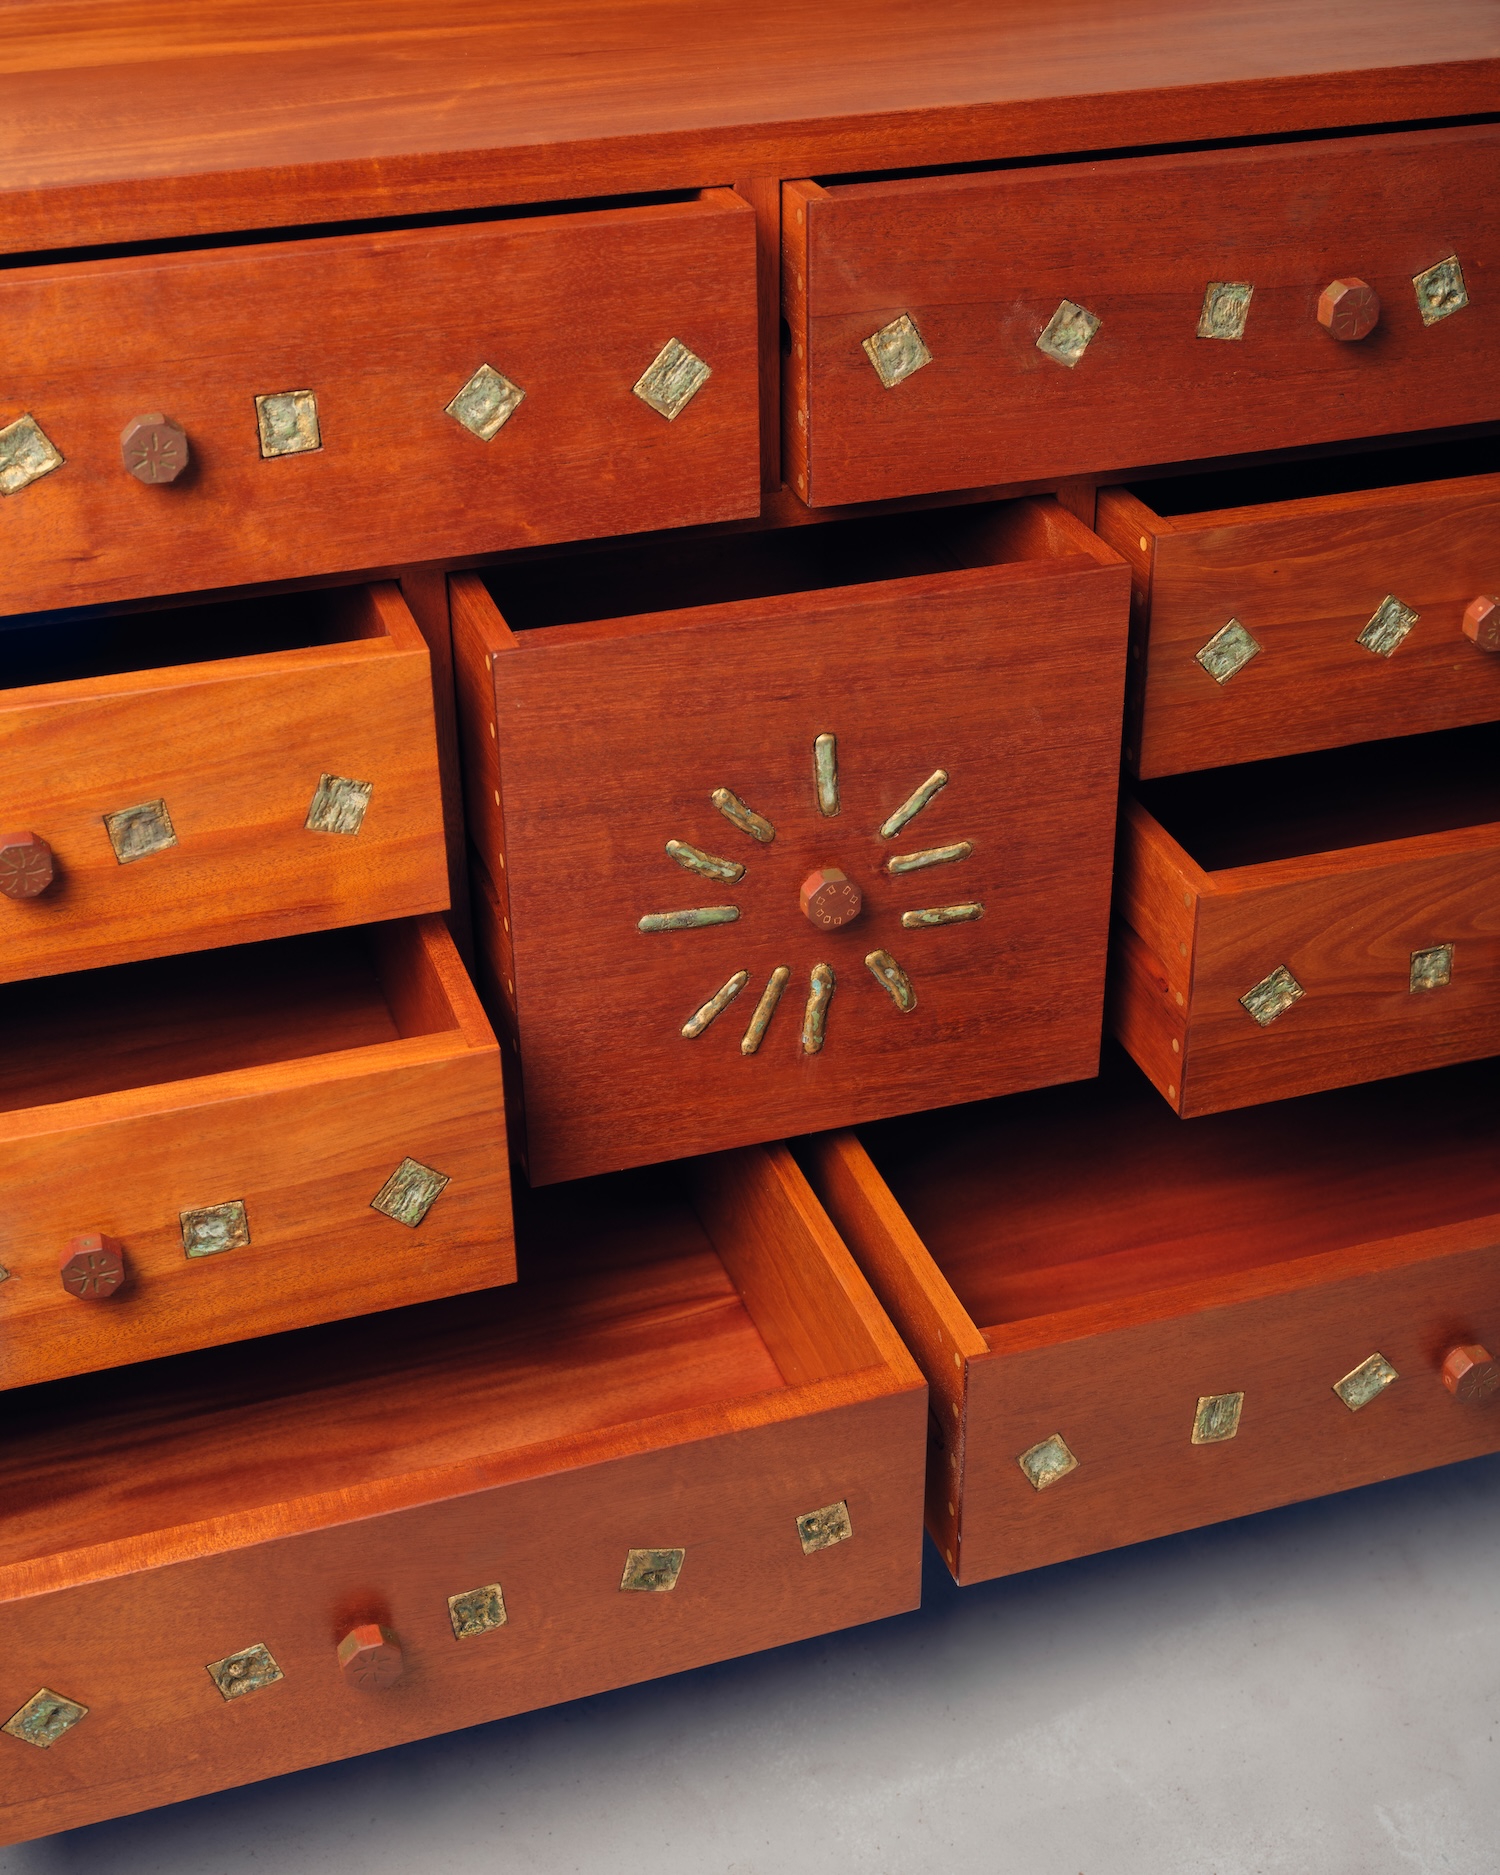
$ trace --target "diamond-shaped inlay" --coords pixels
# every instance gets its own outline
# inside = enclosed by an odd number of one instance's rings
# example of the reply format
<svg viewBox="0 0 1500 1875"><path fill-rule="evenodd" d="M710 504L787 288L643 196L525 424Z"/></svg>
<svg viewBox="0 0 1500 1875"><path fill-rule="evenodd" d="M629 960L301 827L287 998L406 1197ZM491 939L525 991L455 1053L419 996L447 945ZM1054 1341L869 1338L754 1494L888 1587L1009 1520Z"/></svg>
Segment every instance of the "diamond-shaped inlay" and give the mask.
<svg viewBox="0 0 1500 1875"><path fill-rule="evenodd" d="M0 429L0 497L18 492L63 465L65 460L29 412Z"/></svg>
<svg viewBox="0 0 1500 1875"><path fill-rule="evenodd" d="M1427 327L1437 323L1467 306L1469 302L1461 265L1456 254L1448 257L1413 278L1413 285L1422 321Z"/></svg>
<svg viewBox="0 0 1500 1875"><path fill-rule="evenodd" d="M147 857L177 844L177 837L164 800L158 799L105 815L104 824L118 863L125 864Z"/></svg>
<svg viewBox="0 0 1500 1875"><path fill-rule="evenodd" d="M1190 1442L1195 1445L1222 1442L1233 1439L1238 1433L1244 1399L1244 1392L1234 1392L1219 1395L1198 1397Z"/></svg>
<svg viewBox="0 0 1500 1875"><path fill-rule="evenodd" d="M666 1592L675 1588L685 1557L684 1548L668 1549L632 1549L628 1551L620 1586L620 1591Z"/></svg>
<svg viewBox="0 0 1500 1875"><path fill-rule="evenodd" d="M329 834L355 835L359 832L373 793L373 783L323 773L311 801L305 825L306 829Z"/></svg>
<svg viewBox="0 0 1500 1875"><path fill-rule="evenodd" d="M893 388L933 361L932 356L913 320L905 312L863 340L863 348L884 387Z"/></svg>
<svg viewBox="0 0 1500 1875"><path fill-rule="evenodd" d="M1017 1463L1033 1489L1040 1492L1064 1478L1077 1468L1080 1463L1060 1433L1054 1433L1018 1456Z"/></svg>
<svg viewBox="0 0 1500 1875"><path fill-rule="evenodd" d="M1237 618L1232 619L1195 653L1196 662L1220 685L1224 685L1261 652L1263 648Z"/></svg>
<svg viewBox="0 0 1500 1875"><path fill-rule="evenodd" d="M1255 985L1238 1000L1260 1027L1267 1027L1304 995L1304 990L1286 966L1278 965L1270 974Z"/></svg>
<svg viewBox="0 0 1500 1875"><path fill-rule="evenodd" d="M447 1606L454 1637L459 1640L476 1637L506 1625L508 1619L501 1585L497 1582L449 1597Z"/></svg>
<svg viewBox="0 0 1500 1875"><path fill-rule="evenodd" d="M853 1531L846 1501L842 1500L818 1510L796 1517L796 1526L803 1554L811 1554L837 1545L852 1537Z"/></svg>
<svg viewBox="0 0 1500 1875"><path fill-rule="evenodd" d="M322 446L316 394L309 389L257 396L255 402L262 458L268 459L321 450Z"/></svg>
<svg viewBox="0 0 1500 1875"><path fill-rule="evenodd" d="M1251 282L1216 282L1208 283L1205 291L1197 328L1198 338L1240 340L1244 335L1254 288Z"/></svg>
<svg viewBox="0 0 1500 1875"><path fill-rule="evenodd" d="M450 1181L447 1176L407 1156L398 1166L371 1201L371 1207L396 1221L413 1228L419 1226Z"/></svg>
<svg viewBox="0 0 1500 1875"><path fill-rule="evenodd" d="M1376 655L1389 658L1419 620L1419 614L1407 606L1391 593L1381 601L1357 639L1359 644Z"/></svg>
<svg viewBox="0 0 1500 1875"><path fill-rule="evenodd" d="M483 441L490 441L513 415L526 395L521 388L487 363L483 362L444 409L462 426Z"/></svg>
<svg viewBox="0 0 1500 1875"><path fill-rule="evenodd" d="M256 1643L216 1662L207 1664L206 1669L225 1701L233 1700L282 1680L283 1673L264 1644Z"/></svg>
<svg viewBox="0 0 1500 1875"><path fill-rule="evenodd" d="M1446 943L1411 952L1409 987L1412 993L1435 990L1451 983L1454 952L1454 944Z"/></svg>
<svg viewBox="0 0 1500 1875"><path fill-rule="evenodd" d="M1063 299L1036 342L1036 348L1055 361L1069 368L1076 367L1102 323L1100 318L1074 302Z"/></svg>
<svg viewBox="0 0 1500 1875"><path fill-rule="evenodd" d="M675 338L670 339L632 388L635 395L669 421L675 420L712 375L710 366Z"/></svg>
<svg viewBox="0 0 1500 1875"><path fill-rule="evenodd" d="M5 1733L43 1749L48 1748L87 1716L90 1709L43 1687L0 1727Z"/></svg>
<svg viewBox="0 0 1500 1875"><path fill-rule="evenodd" d="M1368 1357L1336 1383L1332 1388L1349 1411L1360 1411L1400 1377L1397 1372L1381 1353L1377 1352Z"/></svg>
<svg viewBox="0 0 1500 1875"><path fill-rule="evenodd" d="M180 1212L180 1231L185 1254L189 1259L216 1255L232 1249L248 1246L251 1241L245 1204L238 1199L206 1207Z"/></svg>

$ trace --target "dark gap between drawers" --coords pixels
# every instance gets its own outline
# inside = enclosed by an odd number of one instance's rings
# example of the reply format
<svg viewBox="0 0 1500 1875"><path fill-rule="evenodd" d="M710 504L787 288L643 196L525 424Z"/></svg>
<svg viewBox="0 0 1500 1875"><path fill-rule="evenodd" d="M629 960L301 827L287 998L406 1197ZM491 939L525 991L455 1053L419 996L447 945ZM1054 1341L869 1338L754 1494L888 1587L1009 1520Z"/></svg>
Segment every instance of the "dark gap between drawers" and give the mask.
<svg viewBox="0 0 1500 1875"><path fill-rule="evenodd" d="M1500 434L1399 447L1370 448L1362 452L1249 467L1213 469L1131 485L1130 492L1157 515L1169 518L1251 506L1274 505L1323 496L1361 492L1500 472Z"/></svg>

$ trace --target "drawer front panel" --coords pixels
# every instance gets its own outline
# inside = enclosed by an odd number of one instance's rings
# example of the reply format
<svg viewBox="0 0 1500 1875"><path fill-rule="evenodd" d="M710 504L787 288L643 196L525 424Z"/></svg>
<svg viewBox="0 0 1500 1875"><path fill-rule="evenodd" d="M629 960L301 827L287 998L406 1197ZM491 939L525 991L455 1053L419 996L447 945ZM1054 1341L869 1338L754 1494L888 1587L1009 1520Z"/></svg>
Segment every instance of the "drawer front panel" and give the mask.
<svg viewBox="0 0 1500 1875"><path fill-rule="evenodd" d="M13 479L59 455L63 462L0 500L7 573L0 609L7 612L513 548L543 541L703 522L756 512L759 502L756 279L753 211L725 191L711 201L30 269L0 275L0 319L25 367L7 382L0 432L29 415L44 441L12 431L12 455L29 439ZM192 461L172 483L143 484L123 464L121 433L140 414L162 414L186 432ZM672 418L677 395L697 381L692 361L672 353L654 406L632 391L673 339L712 373Z"/></svg>
<svg viewBox="0 0 1500 1875"><path fill-rule="evenodd" d="M1492 417L1500 390L1493 279L1500 239L1500 129L1488 126L835 187L793 184L787 191L784 281L793 339L786 428L793 486L819 507L945 489L1022 483L1102 470L1460 424ZM1318 322L1319 295L1336 279L1356 276L1379 293L1380 321L1366 338L1342 343ZM1240 338L1197 336L1213 284L1253 287ZM1427 324L1414 281L1456 255L1463 283L1426 282ZM1231 307L1207 323L1232 329Z"/></svg>

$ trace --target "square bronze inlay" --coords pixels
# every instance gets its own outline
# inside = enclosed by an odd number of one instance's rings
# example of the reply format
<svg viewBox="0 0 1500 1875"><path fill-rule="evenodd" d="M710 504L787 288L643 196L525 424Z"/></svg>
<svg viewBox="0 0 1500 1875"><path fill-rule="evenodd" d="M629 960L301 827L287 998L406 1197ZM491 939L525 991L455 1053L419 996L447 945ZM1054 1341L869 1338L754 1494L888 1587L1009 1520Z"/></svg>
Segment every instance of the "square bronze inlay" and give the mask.
<svg viewBox="0 0 1500 1875"><path fill-rule="evenodd" d="M1260 1027L1267 1027L1304 995L1304 990L1286 966L1278 965L1270 974L1255 985L1238 1000Z"/></svg>
<svg viewBox="0 0 1500 1875"><path fill-rule="evenodd" d="M1393 594L1388 594L1381 602L1355 641L1378 656L1389 658L1403 641L1419 618L1420 614L1405 605Z"/></svg>
<svg viewBox="0 0 1500 1875"><path fill-rule="evenodd" d="M526 396L522 389L487 363L483 362L445 408L446 413L483 442L491 440L508 421Z"/></svg>
<svg viewBox="0 0 1500 1875"><path fill-rule="evenodd" d="M1195 659L1217 684L1224 685L1262 651L1262 647L1237 618L1232 618L1195 653Z"/></svg>
<svg viewBox="0 0 1500 1875"><path fill-rule="evenodd" d="M796 1525L803 1553L810 1554L830 1548L851 1538L853 1534L846 1501L842 1500L822 1509L797 1516Z"/></svg>
<svg viewBox="0 0 1500 1875"><path fill-rule="evenodd" d="M306 829L329 834L358 835L373 793L373 783L323 773L311 801L305 825Z"/></svg>
<svg viewBox="0 0 1500 1875"><path fill-rule="evenodd" d="M1447 943L1411 952L1409 987L1412 993L1435 990L1451 983L1454 952L1454 944Z"/></svg>
<svg viewBox="0 0 1500 1875"><path fill-rule="evenodd" d="M632 1549L628 1551L620 1586L620 1591L666 1592L675 1588L685 1557L684 1548L669 1549Z"/></svg>
<svg viewBox="0 0 1500 1875"><path fill-rule="evenodd" d="M1375 1399L1391 1384L1399 1378L1398 1373L1382 1354L1376 1351L1332 1386L1334 1391L1349 1410L1358 1411Z"/></svg>
<svg viewBox="0 0 1500 1875"><path fill-rule="evenodd" d="M1080 361L1102 323L1100 318L1074 302L1063 300L1036 341L1036 348L1060 364L1072 369Z"/></svg>
<svg viewBox="0 0 1500 1875"><path fill-rule="evenodd" d="M669 421L675 421L712 374L710 366L675 338L670 339L632 388L635 395Z"/></svg>
<svg viewBox="0 0 1500 1875"><path fill-rule="evenodd" d="M207 1257L248 1245L251 1241L245 1204L238 1199L211 1206L180 1212L180 1231L185 1254L189 1258Z"/></svg>
<svg viewBox="0 0 1500 1875"><path fill-rule="evenodd" d="M449 1597L447 1603L453 1634L459 1640L476 1637L504 1626L508 1619L501 1585L497 1582Z"/></svg>
<svg viewBox="0 0 1500 1875"><path fill-rule="evenodd" d="M321 450L322 444L316 394L309 389L256 396L255 401L262 458L269 459Z"/></svg>
<svg viewBox="0 0 1500 1875"><path fill-rule="evenodd" d="M226 1702L239 1698L283 1679L283 1673L264 1644L256 1643L216 1662L207 1664L206 1669Z"/></svg>
<svg viewBox="0 0 1500 1875"><path fill-rule="evenodd" d="M1430 326L1466 307L1469 301L1461 265L1455 253L1412 278L1423 326Z"/></svg>
<svg viewBox="0 0 1500 1875"><path fill-rule="evenodd" d="M1211 282L1206 286L1197 328L1198 338L1239 340L1243 338L1254 288L1251 282Z"/></svg>
<svg viewBox="0 0 1500 1875"><path fill-rule="evenodd" d="M1191 1444L1198 1445L1228 1441L1237 1436L1244 1399L1243 1391L1213 1396L1199 1396L1192 1427Z"/></svg>
<svg viewBox="0 0 1500 1875"><path fill-rule="evenodd" d="M113 850L120 865L130 863L177 845L177 836L164 800L158 799L105 815L104 824Z"/></svg>
<svg viewBox="0 0 1500 1875"><path fill-rule="evenodd" d="M1032 1487L1039 1492L1056 1483L1078 1468L1079 1462L1060 1433L1055 1433L1030 1448L1018 1457L1017 1462Z"/></svg>
<svg viewBox="0 0 1500 1875"><path fill-rule="evenodd" d="M47 1749L87 1715L90 1709L55 1693L44 1687L15 1712L0 1730L39 1748Z"/></svg>
<svg viewBox="0 0 1500 1875"><path fill-rule="evenodd" d="M862 341L864 351L884 386L892 389L932 361L932 356L915 323L905 311L895 319Z"/></svg>
<svg viewBox="0 0 1500 1875"><path fill-rule="evenodd" d="M0 429L0 496L10 496L64 465L64 459L29 412Z"/></svg>
<svg viewBox="0 0 1500 1875"><path fill-rule="evenodd" d="M419 1226L450 1181L447 1176L407 1156L398 1166L371 1201L371 1207L396 1221L413 1228Z"/></svg>

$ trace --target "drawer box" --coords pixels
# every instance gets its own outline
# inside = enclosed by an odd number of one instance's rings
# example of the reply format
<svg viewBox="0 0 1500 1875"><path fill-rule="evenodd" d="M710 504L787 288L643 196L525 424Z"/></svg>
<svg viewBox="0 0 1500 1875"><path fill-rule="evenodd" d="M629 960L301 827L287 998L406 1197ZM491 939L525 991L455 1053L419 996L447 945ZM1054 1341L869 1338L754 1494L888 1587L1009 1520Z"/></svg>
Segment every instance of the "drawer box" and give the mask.
<svg viewBox="0 0 1500 1875"><path fill-rule="evenodd" d="M791 344L785 383L788 480L810 504L826 506L956 488L980 487L1490 420L1500 396L1500 352L1491 341L1500 230L1500 126L1484 125L846 184L790 183L783 193L783 296ZM1351 276L1378 292L1380 321L1363 339L1340 341L1317 318L1324 288Z"/></svg>
<svg viewBox="0 0 1500 1875"><path fill-rule="evenodd" d="M1127 767L1144 778L1500 718L1500 656L1464 633L1465 612L1476 599L1500 597L1500 443L1493 438L1259 469L1203 474L1099 492L1097 530L1133 565L1132 646L1126 740Z"/></svg>
<svg viewBox="0 0 1500 1875"><path fill-rule="evenodd" d="M395 585L379 585L148 612L72 624L45 622L0 631L0 799L7 829L29 832L50 848L51 882L36 896L10 896L5 860L14 842L0 837L0 982L444 908L449 896L428 648Z"/></svg>
<svg viewBox="0 0 1500 1875"><path fill-rule="evenodd" d="M2 1838L25 1839L788 1642L915 1607L919 1591L926 1385L782 1148L710 1160L697 1170L696 1206L674 1171L561 1189L525 1202L518 1224L529 1275L520 1288L259 1343L231 1364L201 1354L97 1382L60 1383L19 1397L0 1459L6 1515L0 1535L0 1699L7 1719L44 1687L88 1714L45 1749L3 1734ZM401 1678L387 1686L350 1684L337 1658L341 1637L360 1623L384 1625L400 1650ZM225 1699L207 1670L255 1654Z"/></svg>
<svg viewBox="0 0 1500 1875"><path fill-rule="evenodd" d="M803 1158L815 1186L928 1377L933 1401L926 1521L959 1582L974 1582L1492 1451L1500 1446L1500 1412L1449 1392L1441 1372L1451 1349L1500 1341L1500 1147L1493 1063L1333 1093L1180 1125L1113 1050L1100 1081L807 1141ZM1467 1383L1496 1376L1481 1364Z"/></svg>
<svg viewBox="0 0 1500 1875"><path fill-rule="evenodd" d="M1190 1116L1500 1053L1500 726L1486 725L1143 783L1122 810L1110 1020L1113 1031L1180 1115Z"/></svg>
<svg viewBox="0 0 1500 1875"><path fill-rule="evenodd" d="M498 1049L441 918L431 917L40 980L0 991L6 1047L0 1061L0 1386L11 1388L507 1282L515 1275ZM76 1238L99 1234L119 1245L126 1281L109 1296L72 1292L59 1275Z"/></svg>
<svg viewBox="0 0 1500 1875"><path fill-rule="evenodd" d="M476 895L501 1028L516 1036L524 1084L526 1162L534 1185L1094 1073L1098 1054L1128 578L1115 556L1051 500L821 525L458 574L451 587L471 831L488 877Z"/></svg>
<svg viewBox="0 0 1500 1875"><path fill-rule="evenodd" d="M0 612L435 559L556 540L688 524L758 512L760 493L754 212L728 190L712 190L699 200L33 267L0 274L0 320L17 360L0 400L0 485L6 577ZM125 465L121 435L140 417L169 419L186 437L190 463L172 482L142 482Z"/></svg>

